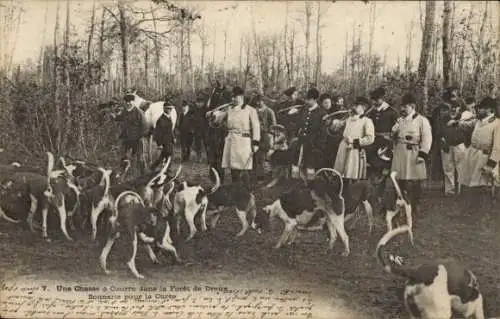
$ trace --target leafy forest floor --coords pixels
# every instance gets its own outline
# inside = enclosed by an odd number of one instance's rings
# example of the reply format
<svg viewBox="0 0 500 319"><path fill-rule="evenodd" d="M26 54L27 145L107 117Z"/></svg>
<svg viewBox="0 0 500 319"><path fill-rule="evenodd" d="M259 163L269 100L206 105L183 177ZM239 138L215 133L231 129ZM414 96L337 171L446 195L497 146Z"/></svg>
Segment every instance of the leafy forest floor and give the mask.
<svg viewBox="0 0 500 319"><path fill-rule="evenodd" d="M137 259L137 267L147 278L140 283L153 285L161 282L182 285L186 282L199 282L242 285L296 285L304 287L314 286L329 304L331 309L338 309L328 318L406 318L401 301L403 279L384 273L374 256L375 245L385 230L384 218L375 206L376 223L373 233L369 236L366 218L362 218L350 232L351 256L341 257L343 247L339 238L333 251L328 251L325 233L300 233L296 245L278 250L273 249L282 227L277 221L271 224L270 230L260 235L251 230L237 240L234 236L240 228L236 215L229 212L221 218L216 229L203 233L199 232L191 242L185 243L181 240L177 245L180 254L187 264L181 265L153 265L140 247ZM498 202L491 208L494 212L490 217L483 211L466 211L461 199L442 196L440 190L426 189L423 195L420 216L414 216L416 223L415 229L416 247L411 247L406 239L396 240L390 249L405 257L406 263L415 263L434 258L452 257L458 259L473 270L477 276L485 299L485 309L487 317L499 317L500 312L500 208ZM107 277L98 266L99 244L90 241L88 233L73 234L77 241L72 243L64 240L58 229L49 229L49 236L55 239L51 243L44 242L39 234L32 234L24 227L0 221L0 278L31 276L57 281L64 280L87 283L99 283L104 281L135 282L125 264L127 249L119 244L112 250L107 267L116 271ZM208 172L206 164L186 163L183 167L183 178L208 185ZM280 192L280 187L270 190L256 190L258 208L273 202Z"/></svg>

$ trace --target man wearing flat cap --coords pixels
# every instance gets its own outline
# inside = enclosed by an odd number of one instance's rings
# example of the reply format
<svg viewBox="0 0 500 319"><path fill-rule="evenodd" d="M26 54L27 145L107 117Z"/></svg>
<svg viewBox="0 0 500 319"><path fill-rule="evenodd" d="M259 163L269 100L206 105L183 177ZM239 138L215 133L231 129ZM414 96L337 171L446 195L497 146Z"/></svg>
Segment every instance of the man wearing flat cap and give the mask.
<svg viewBox="0 0 500 319"><path fill-rule="evenodd" d="M396 178L402 190L409 194L413 214L418 214L419 203L421 192L421 181L427 179L426 161L432 144L432 130L428 119L415 111L416 107L416 99L413 94L408 93L403 96L401 104L400 116L392 129L394 145L391 171L397 172Z"/></svg>
<svg viewBox="0 0 500 319"><path fill-rule="evenodd" d="M222 168L229 168L231 171L232 182L241 182L246 185L250 185L250 173L253 168L253 158L258 149L260 143L261 135L259 119L256 109L248 105L244 105L244 90L238 86L233 87L233 96L232 105L228 106L226 116L226 122L227 134L225 141L222 159Z"/></svg>
<svg viewBox="0 0 500 319"><path fill-rule="evenodd" d="M298 138L297 149L292 167L292 178L298 178L302 169L306 170L306 179L312 179L315 173L315 170L321 168L323 159L322 152L324 148L325 136L323 130L322 119L326 114L325 110L318 105L317 101L319 97L319 91L315 88L311 88L307 93L306 98L306 102L300 113L300 118L298 124L298 130L297 134Z"/></svg>
<svg viewBox="0 0 500 319"><path fill-rule="evenodd" d="M479 192L477 195L486 193L481 188L492 185L494 178L497 178L499 169L498 164L500 160L500 119L495 116L495 112L497 105L497 100L486 96L477 106L476 112L477 120L471 138L471 144L466 153L464 161L463 173L459 178L459 183L470 188L478 188ZM475 200L474 203L488 202L484 197L483 200Z"/></svg>
<svg viewBox="0 0 500 319"><path fill-rule="evenodd" d="M366 155L365 148L373 143L375 138L375 132L373 123L371 119L364 115L370 104L366 98L362 97L358 97L353 105L351 115L347 119L343 134L343 139L340 143L335 162L334 169L338 171L347 182L360 179L366 179Z"/></svg>

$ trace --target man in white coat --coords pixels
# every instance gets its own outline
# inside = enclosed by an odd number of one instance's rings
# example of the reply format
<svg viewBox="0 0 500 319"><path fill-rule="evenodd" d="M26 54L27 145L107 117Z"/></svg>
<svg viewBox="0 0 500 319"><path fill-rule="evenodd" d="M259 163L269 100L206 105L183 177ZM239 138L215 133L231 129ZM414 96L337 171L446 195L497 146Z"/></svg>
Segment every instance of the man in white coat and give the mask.
<svg viewBox="0 0 500 319"><path fill-rule="evenodd" d="M400 112L401 116L393 127L392 131L394 143L393 158L391 170L397 173L396 177L402 190L407 192L409 196L413 214L417 215L421 192L421 181L427 179L426 161L432 144L432 130L428 119L415 111L416 105L416 100L413 94L409 93L403 95Z"/></svg>
<svg viewBox="0 0 500 319"><path fill-rule="evenodd" d="M366 166L367 160L366 147L372 144L375 139L375 131L373 121L364 114L370 103L365 97L358 97L356 100L352 109L352 114L347 118L342 140L338 149L334 167L343 177L347 181L362 179L366 179Z"/></svg>
<svg viewBox="0 0 500 319"><path fill-rule="evenodd" d="M498 182L500 154L500 119L494 116L497 104L495 99L487 97L483 99L477 107L477 121L475 124L471 139L471 144L466 153L463 164L462 173L459 177L459 182L466 187L475 189L478 191L469 190L469 194L468 199L478 208L477 204L483 205L490 200L483 196L490 194L483 188L492 186L494 182Z"/></svg>
<svg viewBox="0 0 500 319"><path fill-rule="evenodd" d="M242 182L247 185L250 184L250 173L253 168L253 155L258 151L261 135L258 114L255 108L244 104L244 90L238 86L233 87L232 105L228 106L226 116L227 135L225 139L222 160L222 169L228 168L231 169L232 182Z"/></svg>

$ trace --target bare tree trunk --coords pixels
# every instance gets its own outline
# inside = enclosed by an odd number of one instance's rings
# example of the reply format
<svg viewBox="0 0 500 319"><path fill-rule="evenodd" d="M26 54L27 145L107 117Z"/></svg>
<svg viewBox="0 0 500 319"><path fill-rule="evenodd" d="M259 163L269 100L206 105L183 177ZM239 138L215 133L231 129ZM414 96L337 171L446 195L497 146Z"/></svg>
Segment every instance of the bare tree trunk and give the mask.
<svg viewBox="0 0 500 319"><path fill-rule="evenodd" d="M244 79L244 89L246 89L247 85L248 78L251 67L251 61L250 63L251 55L251 48L250 44L251 42L248 37L246 40L246 63Z"/></svg>
<svg viewBox="0 0 500 319"><path fill-rule="evenodd" d="M243 62L243 38L240 38L239 46L239 62L238 77L238 81L241 83L243 79L244 75Z"/></svg>
<svg viewBox="0 0 500 319"><path fill-rule="evenodd" d="M92 69L91 62L92 58L91 54L92 46L92 40L94 32L95 26L95 0L93 2L93 3L91 19L90 24L90 29L87 44L87 55L88 71L88 75L91 80L92 78Z"/></svg>
<svg viewBox="0 0 500 319"><path fill-rule="evenodd" d="M104 31L105 25L105 10L103 7L102 12L100 24L99 47L99 61L101 65L100 70L99 68L98 78L99 84L101 83L103 74L102 70L104 63L104 41L105 29ZM109 77L109 72L108 75L108 79L111 80Z"/></svg>
<svg viewBox="0 0 500 319"><path fill-rule="evenodd" d="M183 20L182 19L180 33L179 46L180 50L179 65L179 69L178 73L180 76L180 86L181 92L184 92L185 74L184 60L185 56L184 47L184 43L185 21Z"/></svg>
<svg viewBox="0 0 500 319"><path fill-rule="evenodd" d="M497 48L496 53L496 57L495 61L493 74L494 74L493 88L492 89L491 96L494 98L498 98L498 93L499 89L498 87L500 84L500 32L496 32L497 36L496 42ZM497 12L499 12L499 10L497 7Z"/></svg>
<svg viewBox="0 0 500 319"><path fill-rule="evenodd" d="M479 77L481 73L483 68L484 42L485 25L487 20L488 14L488 1L484 1L484 10L483 17L479 33L477 51L477 60L474 72L475 94L476 101L480 98L481 93L482 85L480 77Z"/></svg>
<svg viewBox="0 0 500 319"><path fill-rule="evenodd" d="M306 44L305 42L306 47L305 68L305 80L308 86L309 86L310 78L311 62L310 64L310 43L311 23L312 7L310 2L305 2L305 13L306 23L305 38Z"/></svg>
<svg viewBox="0 0 500 319"><path fill-rule="evenodd" d="M155 90L159 90L161 86L160 81L161 81L160 76L160 67L161 69L160 60L160 48L158 39L157 20L152 6L150 3L150 8L153 21L153 26L155 34L154 35L154 41L155 63L154 71L155 81Z"/></svg>
<svg viewBox="0 0 500 319"><path fill-rule="evenodd" d="M192 43L191 39L193 22L189 20L188 25L188 34L187 38L188 42L188 48L187 46L188 52L188 58L190 74L191 89L194 94L195 90L195 72L193 64L192 54L191 51Z"/></svg>
<svg viewBox="0 0 500 319"><path fill-rule="evenodd" d="M465 68L466 67L465 62L465 44L466 43L462 42L461 47L461 49L459 61L459 83L460 93L463 93ZM473 7L471 4L470 9L464 28L465 32L469 32L470 27L470 23L473 16ZM465 36L463 40L465 41Z"/></svg>
<svg viewBox="0 0 500 319"><path fill-rule="evenodd" d="M451 86L451 77L450 75L452 58L451 57L450 37L451 33L450 31L451 9L451 0L444 0L443 20L442 43L443 67L443 84L445 88Z"/></svg>
<svg viewBox="0 0 500 319"><path fill-rule="evenodd" d="M119 23L120 31L120 39L122 55L122 63L123 81L123 85L126 89L130 89L130 85L129 62L128 33L128 29L125 10L123 3L120 0L118 3L119 15L120 19Z"/></svg>
<svg viewBox="0 0 500 319"><path fill-rule="evenodd" d="M65 59L65 64L66 96L66 119L64 127L61 127L61 132L64 131L65 132L72 127L71 123L72 119L71 89L70 67L70 63L71 53L69 52L70 32L70 0L67 0L66 5L66 20L64 46L64 50L63 55ZM65 150L67 142L68 134L64 134L61 138L61 144L58 153L61 154L60 152Z"/></svg>
<svg viewBox="0 0 500 319"><path fill-rule="evenodd" d="M434 1L427 1L426 4L425 22L423 35L422 38L422 45L419 63L418 72L418 80L417 87L422 90L420 96L423 103L419 105L418 112L422 112L427 111L428 93L428 65L434 30L435 10L435 5L436 5Z"/></svg>
<svg viewBox="0 0 500 319"><path fill-rule="evenodd" d="M254 42L254 46L256 50L257 59L258 65L256 69L257 69L257 89L259 94L263 94L263 80L262 67L262 63L260 53L260 47L259 40L257 37L255 22L255 14L253 9L252 11L252 27Z"/></svg>
<svg viewBox="0 0 500 319"><path fill-rule="evenodd" d="M40 48L38 68L37 76L40 84L44 83L43 82L44 76L44 63L45 43L45 37L47 28L48 8L48 4L46 4L44 16L44 23L42 37L42 44Z"/></svg>
<svg viewBox="0 0 500 319"><path fill-rule="evenodd" d="M367 70L366 77L365 90L368 91L370 87L370 78L372 71L372 56L373 36L375 27L376 11L376 2L371 2L370 5L369 26L369 48L368 53Z"/></svg>
<svg viewBox="0 0 500 319"><path fill-rule="evenodd" d="M284 31L284 54L285 62L287 70L287 75L285 83L287 88L290 85L291 81L291 72L290 61L288 57L288 24L289 8L289 4L287 0L286 5L285 28Z"/></svg>
<svg viewBox="0 0 500 319"><path fill-rule="evenodd" d="M412 52L413 32L414 23L413 19L410 23L410 27L408 33L408 38L406 55L405 62L405 72L406 74L410 74L412 65L411 60L412 56Z"/></svg>
<svg viewBox="0 0 500 319"><path fill-rule="evenodd" d="M148 82L149 77L148 72L149 74L149 47L147 41L144 46L144 82L146 87L149 87L149 80Z"/></svg>
<svg viewBox="0 0 500 319"><path fill-rule="evenodd" d="M276 75L276 45L277 39L275 36L272 40L272 61L271 70L272 78L271 76L273 88L274 90L276 87L277 78Z"/></svg>
<svg viewBox="0 0 500 319"><path fill-rule="evenodd" d="M322 54L321 49L322 51L321 40L321 2L317 0L317 7L316 40L316 60L315 77L315 81L317 85L319 85L321 74Z"/></svg>
<svg viewBox="0 0 500 319"><path fill-rule="evenodd" d="M202 83L203 85L203 80L205 77L205 59L207 44L207 40L205 31L205 27L206 26L202 25L202 30L200 31L201 49L201 57L200 70Z"/></svg>
<svg viewBox="0 0 500 319"><path fill-rule="evenodd" d="M295 26L294 24L292 31L290 42L290 72L291 78L290 80L291 82L295 81Z"/></svg>
<svg viewBox="0 0 500 319"><path fill-rule="evenodd" d="M53 41L54 51L54 59L55 57L54 66L54 76L53 81L54 103L56 110L56 131L57 129L56 138L56 143L55 148L49 135L50 144L51 142L50 149L52 150L56 149L58 155L59 153L59 149L61 132L60 130L62 121L61 118L61 112L58 93L59 89L58 76L58 43L59 23L59 19L60 5L59 1L57 2L56 17L54 31L54 37Z"/></svg>
<svg viewBox="0 0 500 319"><path fill-rule="evenodd" d="M224 50L223 63L222 67L224 75L225 78L226 76L226 69L227 51L227 26L226 24L226 29L224 31Z"/></svg>
<svg viewBox="0 0 500 319"><path fill-rule="evenodd" d="M215 76L216 68L215 63L216 51L217 33L216 24L214 27L213 41L212 54L212 78L216 77Z"/></svg>

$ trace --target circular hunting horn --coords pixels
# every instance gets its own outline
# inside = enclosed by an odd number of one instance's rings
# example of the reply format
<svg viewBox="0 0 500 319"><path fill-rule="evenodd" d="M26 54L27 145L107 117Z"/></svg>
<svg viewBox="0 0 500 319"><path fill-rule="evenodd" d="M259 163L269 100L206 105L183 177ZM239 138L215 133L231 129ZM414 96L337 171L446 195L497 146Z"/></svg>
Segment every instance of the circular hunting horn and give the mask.
<svg viewBox="0 0 500 319"><path fill-rule="evenodd" d="M347 118L351 115L349 110L340 110L333 113L327 115L323 117L323 122L326 128L326 131L329 136L337 136L342 134L345 127Z"/></svg>

